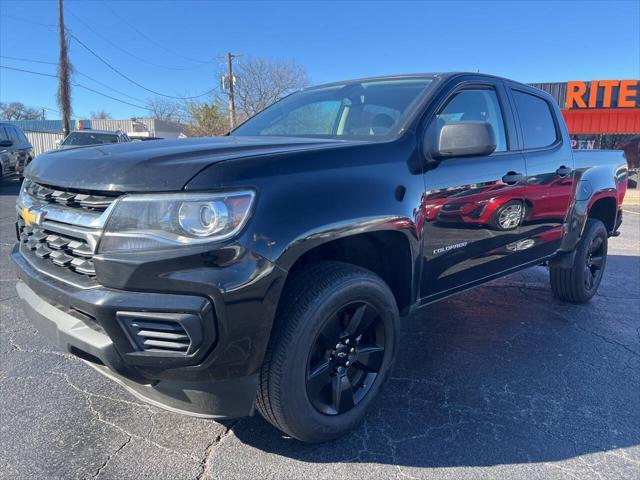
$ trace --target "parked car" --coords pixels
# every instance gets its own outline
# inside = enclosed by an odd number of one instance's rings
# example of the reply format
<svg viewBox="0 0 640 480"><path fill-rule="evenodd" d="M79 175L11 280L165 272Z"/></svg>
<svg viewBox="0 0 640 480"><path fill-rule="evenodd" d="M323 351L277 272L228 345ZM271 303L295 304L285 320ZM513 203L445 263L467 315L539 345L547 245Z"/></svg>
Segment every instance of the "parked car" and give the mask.
<svg viewBox="0 0 640 480"><path fill-rule="evenodd" d="M129 136L132 142L133 141L146 141L159 140L163 139L162 137L146 136L138 135L134 135L136 136Z"/></svg>
<svg viewBox="0 0 640 480"><path fill-rule="evenodd" d="M119 130L117 131L85 129L71 132L59 145L59 149L101 145L117 143L127 143L131 141L127 134Z"/></svg>
<svg viewBox="0 0 640 480"><path fill-rule="evenodd" d="M33 148L23 132L19 127L9 123L4 123L0 122L0 181L4 177L14 174L21 175L26 165L32 160L33 152Z"/></svg>
<svg viewBox="0 0 640 480"><path fill-rule="evenodd" d="M638 187L638 183L639 173L638 169L634 169L629 171L628 176L628 188L637 189Z"/></svg>
<svg viewBox="0 0 640 480"><path fill-rule="evenodd" d="M18 242L12 253L19 279L16 288L29 317L42 333L146 402L177 412L213 419L251 415L256 408L268 421L291 437L307 442L329 441L356 427L379 394L403 345L399 335L401 318L442 298L530 266L548 264L553 295L568 302L588 302L596 293L606 265L608 238L618 233L628 168L622 151L573 153L560 110L549 94L517 82L482 74L454 73L374 78L328 84L294 93L256 115L224 137L136 142L126 145L56 151L39 156L29 165L17 205ZM495 228L489 220L464 228L426 212L430 194L448 200L450 194L488 203L504 191L517 191L519 201L533 201L532 212L554 211L530 222L525 214L507 228ZM539 180L548 186L566 181L552 205Z"/></svg>
<svg viewBox="0 0 640 480"><path fill-rule="evenodd" d="M501 179L494 183L477 188L466 190L451 197L440 209L437 219L441 222L451 222L469 225L475 224L492 228L496 230L514 230L524 223L536 221L563 219L567 208L566 202L571 198L571 191L573 187L573 179L554 172L528 178L526 183L520 182L506 183Z"/></svg>

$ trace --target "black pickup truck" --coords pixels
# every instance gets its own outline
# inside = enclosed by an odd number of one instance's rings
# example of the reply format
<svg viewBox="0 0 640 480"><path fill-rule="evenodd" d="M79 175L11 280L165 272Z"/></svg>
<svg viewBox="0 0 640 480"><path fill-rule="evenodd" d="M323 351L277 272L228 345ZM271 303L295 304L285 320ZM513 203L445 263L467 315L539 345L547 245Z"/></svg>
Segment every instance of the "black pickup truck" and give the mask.
<svg viewBox="0 0 640 480"><path fill-rule="evenodd" d="M628 169L622 152L573 153L560 111L547 93L513 81L481 74L451 73L372 78L313 87L291 95L253 117L225 137L130 143L49 152L38 157L27 168L17 207L17 244L12 253L19 277L17 290L29 317L42 333L146 402L179 412L211 419L252 415L255 408L276 427L301 441L318 442L335 438L357 425L384 385L399 348L399 318L440 299L529 266L548 264L553 295L569 302L587 302L596 292L605 268L608 238L617 235Z"/></svg>

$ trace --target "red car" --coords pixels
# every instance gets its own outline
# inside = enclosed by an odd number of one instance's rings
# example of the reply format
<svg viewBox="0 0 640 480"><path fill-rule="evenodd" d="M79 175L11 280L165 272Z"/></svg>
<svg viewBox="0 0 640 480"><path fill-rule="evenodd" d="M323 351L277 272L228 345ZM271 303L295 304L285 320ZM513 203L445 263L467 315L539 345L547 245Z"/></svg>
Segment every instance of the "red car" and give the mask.
<svg viewBox="0 0 640 480"><path fill-rule="evenodd" d="M444 222L485 225L501 231L516 229L523 221L529 222L550 219L563 218L573 186L572 178L565 178L554 175L542 175L535 177L529 177L526 182L514 184L497 183L464 191L453 196L441 207L437 217L438 222Z"/></svg>

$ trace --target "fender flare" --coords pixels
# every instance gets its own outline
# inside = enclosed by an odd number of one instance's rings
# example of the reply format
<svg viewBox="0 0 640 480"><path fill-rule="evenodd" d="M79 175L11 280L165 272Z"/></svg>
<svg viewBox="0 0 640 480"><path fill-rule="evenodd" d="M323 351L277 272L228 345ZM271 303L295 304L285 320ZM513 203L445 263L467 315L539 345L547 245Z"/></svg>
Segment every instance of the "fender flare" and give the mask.
<svg viewBox="0 0 640 480"><path fill-rule="evenodd" d="M604 165L576 170L574 193L564 225L565 233L558 253L572 253L582 238L591 209L596 202L602 199L612 198L619 208L617 195L618 191L617 181L611 170L611 166ZM562 255L553 261L554 265L559 262L566 263L570 259L560 259L569 255Z"/></svg>
<svg viewBox="0 0 640 480"><path fill-rule="evenodd" d="M403 233L409 243L411 256L414 264L421 254L421 242L416 232L416 227L412 219L401 216L376 216L351 220L322 226L302 234L292 241L274 262L279 267L286 271L290 269L298 259L311 250L324 244L358 235L377 232L398 232Z"/></svg>

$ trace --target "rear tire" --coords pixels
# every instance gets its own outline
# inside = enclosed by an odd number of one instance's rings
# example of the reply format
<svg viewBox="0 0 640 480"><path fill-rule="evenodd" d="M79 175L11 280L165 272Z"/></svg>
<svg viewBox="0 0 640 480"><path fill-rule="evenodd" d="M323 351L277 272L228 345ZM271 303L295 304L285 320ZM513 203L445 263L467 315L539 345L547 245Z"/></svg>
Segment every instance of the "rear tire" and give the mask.
<svg viewBox="0 0 640 480"><path fill-rule="evenodd" d="M357 426L363 419L367 408L378 395L389 374L396 354L399 325L398 311L394 296L383 280L373 273L360 267L338 262L325 262L301 268L287 281L261 372L256 408L267 421L288 435L301 441L315 443L331 440L343 435Z"/></svg>
<svg viewBox="0 0 640 480"><path fill-rule="evenodd" d="M576 248L573 264L571 268L550 267L550 276L551 286L554 296L561 300L576 303L587 303L595 294L601 282L606 264L608 241L608 236L606 228L600 220L589 218L583 236Z"/></svg>

